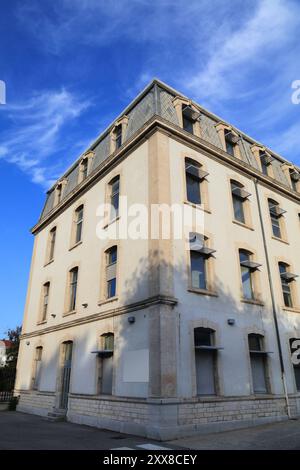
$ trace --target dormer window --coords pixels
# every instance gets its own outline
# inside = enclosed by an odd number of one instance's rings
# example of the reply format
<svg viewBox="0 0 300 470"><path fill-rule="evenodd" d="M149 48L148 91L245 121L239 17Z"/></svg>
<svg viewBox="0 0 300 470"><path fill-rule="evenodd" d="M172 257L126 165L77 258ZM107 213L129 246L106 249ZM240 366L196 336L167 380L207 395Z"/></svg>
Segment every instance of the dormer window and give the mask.
<svg viewBox="0 0 300 470"><path fill-rule="evenodd" d="M296 170L294 169L290 169L289 172L292 189L296 192L300 191L299 190L300 173Z"/></svg>
<svg viewBox="0 0 300 470"><path fill-rule="evenodd" d="M62 185L61 183L57 185L56 190L56 204L59 204L61 202L62 196Z"/></svg>
<svg viewBox="0 0 300 470"><path fill-rule="evenodd" d="M86 179L88 175L88 158L84 158L81 163L80 166L80 181L82 181Z"/></svg>
<svg viewBox="0 0 300 470"><path fill-rule="evenodd" d="M262 173L267 176L269 175L269 166L271 163L273 159L273 158L264 151L260 149L259 154L260 161Z"/></svg>
<svg viewBox="0 0 300 470"><path fill-rule="evenodd" d="M128 116L124 116L118 120L115 124L110 133L111 141L111 149L110 147L111 152L113 152L119 149L122 145L124 143L126 131L128 123Z"/></svg>
<svg viewBox="0 0 300 470"><path fill-rule="evenodd" d="M233 156L235 156L235 148L237 144L238 140L238 137L229 130L225 130L225 138L226 152Z"/></svg>

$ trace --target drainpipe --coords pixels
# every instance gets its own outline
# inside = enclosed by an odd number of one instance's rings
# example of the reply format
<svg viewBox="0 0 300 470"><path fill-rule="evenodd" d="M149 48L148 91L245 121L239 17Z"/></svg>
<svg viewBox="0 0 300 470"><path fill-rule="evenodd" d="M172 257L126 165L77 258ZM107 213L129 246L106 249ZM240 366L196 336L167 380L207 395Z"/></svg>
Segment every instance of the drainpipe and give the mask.
<svg viewBox="0 0 300 470"><path fill-rule="evenodd" d="M273 284L272 279L267 244L265 231L263 222L261 205L258 190L258 180L254 179L255 188L258 207L260 223L263 240L264 249L267 267L269 285L271 294L272 308L274 322L275 326L276 336L279 354L281 371L281 375L283 386L286 403L287 413L289 419L292 419L289 400L287 389L283 357L279 329L276 307Z"/></svg>

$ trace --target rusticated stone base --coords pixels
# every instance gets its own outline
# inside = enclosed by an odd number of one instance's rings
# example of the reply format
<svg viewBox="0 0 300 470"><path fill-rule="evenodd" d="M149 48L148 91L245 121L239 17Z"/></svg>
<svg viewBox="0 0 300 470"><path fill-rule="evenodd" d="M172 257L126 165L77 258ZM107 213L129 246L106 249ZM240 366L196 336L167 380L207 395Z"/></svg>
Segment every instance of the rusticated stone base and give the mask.
<svg viewBox="0 0 300 470"><path fill-rule="evenodd" d="M181 400L175 399L137 399L114 397L104 397L74 394L70 394L67 416L68 421L120 432L138 435L160 440L173 439L199 433L217 432L288 419L285 400L283 396L216 398ZM55 397L53 393L39 392L21 392L18 411L28 412L45 416L51 411L54 405ZM290 397L291 411L294 417L300 415L300 397Z"/></svg>

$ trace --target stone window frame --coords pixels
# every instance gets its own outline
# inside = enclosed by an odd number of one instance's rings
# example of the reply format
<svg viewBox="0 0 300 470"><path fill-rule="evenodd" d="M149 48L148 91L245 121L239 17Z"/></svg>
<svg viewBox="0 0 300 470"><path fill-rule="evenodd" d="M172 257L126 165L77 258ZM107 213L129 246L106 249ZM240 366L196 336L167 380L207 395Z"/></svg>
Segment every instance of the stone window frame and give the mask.
<svg viewBox="0 0 300 470"><path fill-rule="evenodd" d="M48 232L47 242L46 249L46 253L44 265L45 266L49 264L54 261L54 257L55 249L57 241L57 235L58 229L57 231L58 224L52 225ZM53 251L53 255L54 256L50 257L51 252L52 240L52 233L55 232L55 239Z"/></svg>
<svg viewBox="0 0 300 470"><path fill-rule="evenodd" d="M83 242L84 219L85 207L85 200L80 200L76 205L73 210L72 215L72 219L71 230L69 247L69 251L82 244ZM76 233L78 221L77 218L77 214L82 206L83 210L82 224L81 233L81 238L80 240L76 242Z"/></svg>
<svg viewBox="0 0 300 470"><path fill-rule="evenodd" d="M78 184L79 184L88 178L88 177L90 173L93 160L95 154L93 151L89 151L85 153L81 158L78 165ZM83 177L83 168L84 162L87 162L87 173L86 177Z"/></svg>
<svg viewBox="0 0 300 470"><path fill-rule="evenodd" d="M116 360L115 356L116 356L115 352L116 348L115 349L116 341L116 334L112 325L107 328L103 326L100 333L97 334L97 346L100 350L104 349L104 339L106 335L113 335L114 339L113 361L112 380L112 391L111 395L107 395L102 393L102 376L103 358L97 355L96 358L96 395L102 397L107 397L105 396L111 397L115 396L116 380Z"/></svg>
<svg viewBox="0 0 300 470"><path fill-rule="evenodd" d="M263 338L263 342L264 350L268 352L269 346L269 340L266 334L266 331L254 325L249 327L245 328L244 333L244 337L246 354L248 365L249 387L249 391L251 396L259 397L273 394L273 387L272 372L270 360L267 354L265 361L265 379L267 391L266 393L260 393L256 394L254 393L253 382L252 370L251 363L251 359L249 351L249 344L248 339L249 335L253 334L261 336Z"/></svg>
<svg viewBox="0 0 300 470"><path fill-rule="evenodd" d="M67 269L67 273L66 277L64 307L63 315L61 316L65 317L69 315L76 314L78 310L79 287L79 283L81 267L81 263L76 261L70 265ZM77 279L76 300L75 309L71 310L70 309L70 298L71 290L70 292L71 280L71 275L72 271L76 268L77 268Z"/></svg>
<svg viewBox="0 0 300 470"><path fill-rule="evenodd" d="M265 195L266 199L266 203L270 224L270 228L271 238L278 241L288 244L287 232L285 220L285 214L282 214L282 215L278 217L281 236L280 238L275 236L273 233L272 221L269 206L269 202L273 202L280 207L282 207L281 204L280 200L277 199L277 196L274 197L274 194L270 193Z"/></svg>
<svg viewBox="0 0 300 470"><path fill-rule="evenodd" d="M52 278L48 277L42 284L40 294L39 306L39 310L37 322L37 325L41 325L47 323L48 319L49 309L49 304L50 292L52 284ZM44 316L44 310L43 312L44 304L45 292L45 288L48 284L48 295L47 310L45 318Z"/></svg>
<svg viewBox="0 0 300 470"><path fill-rule="evenodd" d="M287 162L284 162L281 166L281 168L284 173L289 185L290 185L291 190L295 192L300 193L300 178L299 179L299 180L295 182L295 188L294 188L291 174L294 173L298 173L300 177L300 171L299 173L299 171L294 165Z"/></svg>
<svg viewBox="0 0 300 470"><path fill-rule="evenodd" d="M215 258L213 254L207 257L206 262L206 273L207 289L196 288L192 286L191 269L191 264L190 249L186 249L185 252L186 252L187 286L187 291L193 293L202 295L213 296L217 297L218 295L216 288ZM191 230L190 234L191 233L196 233L204 236L205 241L205 245L209 248L213 248L213 236L205 230L203 234Z"/></svg>
<svg viewBox="0 0 300 470"><path fill-rule="evenodd" d="M257 255L257 251L253 249L253 247L244 242L235 242L237 264L238 266L238 272L239 278L238 282L239 290L240 302L250 304L258 305L262 306L264 305L262 291L261 287L262 285L261 278L262 274L259 268L253 271L251 276L252 282L252 286L254 298L250 299L244 298L243 293L243 289L241 269L240 262L240 251L244 251L249 253L250 257L250 261L259 262L259 258Z"/></svg>
<svg viewBox="0 0 300 470"><path fill-rule="evenodd" d="M64 191L67 184L67 179L65 178L63 178L56 183L54 190L54 202L53 206L58 206L56 205L60 204L63 199L64 195Z"/></svg>
<svg viewBox="0 0 300 470"><path fill-rule="evenodd" d="M200 185L201 204L195 204L189 201L187 195L186 173L185 164L188 159L191 163L193 162L198 165L201 170L208 173L206 164L204 163L202 158L196 154L192 152L188 152L184 151L186 152L182 152L182 156L183 168L182 172L183 178L183 199L184 203L203 210L208 213L211 213L210 209L209 198L209 183L206 177L201 180Z"/></svg>
<svg viewBox="0 0 300 470"><path fill-rule="evenodd" d="M111 197L111 184L118 176L119 180L119 202L122 195L122 186L123 172L121 168L117 168L111 172L110 173L104 184L105 184L105 191L104 202L107 207L110 205ZM103 229L106 229L107 227L120 219L120 205L119 208L119 212L116 218L111 218L111 214L110 211L105 210L104 218L103 223Z"/></svg>
<svg viewBox="0 0 300 470"><path fill-rule="evenodd" d="M62 391L62 372L64 361L64 345L67 343L72 343L72 362L70 378L69 385L69 393L72 393L73 378L74 370L73 366L75 353L77 347L77 343L73 335L67 332L61 339L60 337L58 352L57 368L56 381L55 392L56 390L55 397L55 408L60 408L60 404Z"/></svg>
<svg viewBox="0 0 300 470"><path fill-rule="evenodd" d="M287 347L288 355L291 356L290 340L295 339L300 341L300 330L298 329L294 331L296 332L290 332L286 334L287 342ZM290 372L292 376L292 380L294 385L294 393L300 395L300 390L297 389L295 374L294 370L294 366L292 362L291 357L289 362L290 366Z"/></svg>
<svg viewBox="0 0 300 470"><path fill-rule="evenodd" d="M120 244L118 240L111 240L103 249L101 254L100 265L100 298L98 302L98 306L111 302L117 301L119 296L120 278L121 269L120 256ZM111 297L107 297L107 288L106 271L107 263L106 263L108 251L114 247L118 248L117 249L116 284L116 291L115 296Z"/></svg>
<svg viewBox="0 0 300 470"><path fill-rule="evenodd" d="M188 333L191 338L189 342L190 346L191 369L191 375L192 397L196 397L199 401L207 399L207 397L197 395L197 387L196 368L195 353L194 330L197 328L208 328L214 331L214 341L216 345L221 345L221 332L220 325L205 318L197 320L191 320L189 323L189 329ZM221 355L217 353L218 354L217 359L215 363L215 386L216 392L215 397L220 397L224 396L224 388L223 367Z"/></svg>
<svg viewBox="0 0 300 470"><path fill-rule="evenodd" d="M118 127L121 126L122 133L121 136L121 146L122 146L126 139L126 133L129 119L127 115L123 116L114 123L114 125L110 131L109 136L110 134L110 154L111 154L118 150L116 147L116 132Z"/></svg>
<svg viewBox="0 0 300 470"><path fill-rule="evenodd" d="M236 174L228 175L227 177L231 203L232 223L236 224L251 230L254 231L253 224L251 206L251 200L249 199L252 195L249 189L247 184ZM247 192L249 192L249 196L243 200L243 205L244 215L245 221L244 223L235 219L233 204L233 201L231 185L232 183L236 183L243 189Z"/></svg>
<svg viewBox="0 0 300 470"><path fill-rule="evenodd" d="M254 156L258 166L259 169L263 174L262 169L261 158L260 153L262 152L266 154L269 157L274 159L274 158L270 152L269 152L265 146L257 145L258 144L253 144L250 148ZM268 177L274 178L274 172L272 162L270 162L267 166L267 175L264 176L270 176Z"/></svg>
<svg viewBox="0 0 300 470"><path fill-rule="evenodd" d="M40 341L38 342L37 342L34 348L33 360L31 369L31 373L30 390L37 392L39 391L39 384L36 384L37 364L37 351L40 350L42 351L41 356L42 357L44 353L44 344Z"/></svg>
<svg viewBox="0 0 300 470"><path fill-rule="evenodd" d="M223 151L227 153L226 145L225 134L226 131L230 132L239 139L242 137L234 130L234 128L230 125L228 125L222 122L215 124L215 127L218 134L222 147ZM240 143L240 139L234 146L234 158L236 158L240 160L242 160L242 153Z"/></svg>
<svg viewBox="0 0 300 470"><path fill-rule="evenodd" d="M192 101L179 96L176 96L172 101L175 109L179 125L183 130L183 120L182 107L184 106L188 106L194 111L197 113L201 113L200 109L196 107ZM194 121L193 126L193 135L201 138L202 133L201 132L201 127L199 119L199 118Z"/></svg>
<svg viewBox="0 0 300 470"><path fill-rule="evenodd" d="M294 272L293 267L293 263L288 259L284 257L280 256L275 258L277 273L276 277L278 281L277 285L278 291L280 293L281 305L281 309L285 311L295 312L296 313L300 313L300 307L298 289L297 282L298 281L294 280L290 282L290 287L292 302L292 307L285 306L283 297L282 286L281 280L279 272L279 263L285 264L287 268L287 272Z"/></svg>

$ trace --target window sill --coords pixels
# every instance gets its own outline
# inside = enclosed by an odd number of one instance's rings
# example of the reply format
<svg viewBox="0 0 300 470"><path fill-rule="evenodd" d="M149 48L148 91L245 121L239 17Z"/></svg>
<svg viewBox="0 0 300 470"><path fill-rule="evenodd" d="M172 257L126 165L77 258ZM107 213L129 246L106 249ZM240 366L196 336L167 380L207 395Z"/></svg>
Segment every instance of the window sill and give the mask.
<svg viewBox="0 0 300 470"><path fill-rule="evenodd" d="M74 310L67 312L63 313L62 317L66 317L70 315L76 314L76 310Z"/></svg>
<svg viewBox="0 0 300 470"><path fill-rule="evenodd" d="M44 267L45 267L53 263L54 262L54 258L50 259L52 260L47 261L44 265Z"/></svg>
<svg viewBox="0 0 300 470"><path fill-rule="evenodd" d="M98 302L98 306L101 306L108 303L113 302L118 300L118 296L114 296L114 297L109 298Z"/></svg>
<svg viewBox="0 0 300 470"><path fill-rule="evenodd" d="M209 290L203 289L199 289L191 287L187 289L188 291L189 292L198 294L203 295L209 296L218 297L218 296L217 292Z"/></svg>
<svg viewBox="0 0 300 470"><path fill-rule="evenodd" d="M245 303L250 304L261 306L264 306L264 302L260 301L262 300L254 299L249 299L241 298L241 302Z"/></svg>
<svg viewBox="0 0 300 470"><path fill-rule="evenodd" d="M237 225L252 231L254 231L254 228L245 223L241 222L237 220L233 219L232 222Z"/></svg>
<svg viewBox="0 0 300 470"><path fill-rule="evenodd" d="M274 240L276 240L283 243L287 245L289 245L289 242L288 241L278 237L274 236L270 237Z"/></svg>
<svg viewBox="0 0 300 470"><path fill-rule="evenodd" d="M185 204L195 208L203 211L204 212L211 214L211 210L203 204L196 204L186 200L185 199L184 204Z"/></svg>
<svg viewBox="0 0 300 470"><path fill-rule="evenodd" d="M110 221L104 225L102 229L105 230L111 225L116 222L120 219L120 215Z"/></svg>
<svg viewBox="0 0 300 470"><path fill-rule="evenodd" d="M70 247L68 251L72 251L74 249L78 246L82 244L83 243L81 239L80 241L75 244L74 245Z"/></svg>
<svg viewBox="0 0 300 470"><path fill-rule="evenodd" d="M282 310L289 311L295 313L300 313L300 307L290 307L282 306L282 308L281 306Z"/></svg>
<svg viewBox="0 0 300 470"><path fill-rule="evenodd" d="M37 322L37 326L43 325L47 323L47 320L45 320Z"/></svg>

